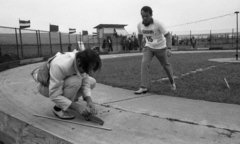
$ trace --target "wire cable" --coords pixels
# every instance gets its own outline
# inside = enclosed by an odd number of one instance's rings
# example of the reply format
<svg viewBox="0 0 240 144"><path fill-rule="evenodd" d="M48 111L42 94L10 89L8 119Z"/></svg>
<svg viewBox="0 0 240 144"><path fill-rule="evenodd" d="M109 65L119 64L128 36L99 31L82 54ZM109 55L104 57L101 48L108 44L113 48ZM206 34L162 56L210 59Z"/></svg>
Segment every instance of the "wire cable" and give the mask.
<svg viewBox="0 0 240 144"><path fill-rule="evenodd" d="M231 13L229 14L228 14L220 16L215 17L202 20L194 21L196 22L191 22L183 24L176 25L167 27L168 28L170 28L180 26L187 25L195 23L197 23L210 20L216 19L228 16L233 15L236 13Z"/></svg>

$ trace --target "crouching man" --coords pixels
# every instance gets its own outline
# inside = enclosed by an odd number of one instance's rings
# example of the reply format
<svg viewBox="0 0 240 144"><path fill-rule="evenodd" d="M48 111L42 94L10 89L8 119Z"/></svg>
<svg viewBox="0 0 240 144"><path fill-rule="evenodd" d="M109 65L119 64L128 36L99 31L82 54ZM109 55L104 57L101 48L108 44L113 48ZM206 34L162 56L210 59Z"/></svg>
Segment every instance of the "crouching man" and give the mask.
<svg viewBox="0 0 240 144"><path fill-rule="evenodd" d="M69 52L62 54L57 54L55 58L49 63L49 71L50 75L49 80L49 87L44 86L39 82L37 87L40 94L51 99L55 104L53 108L53 113L58 117L62 119L72 119L75 117L67 110L70 109L75 110L80 114L86 116L90 114L96 115L97 111L91 97L91 90L96 86L96 80L90 76L93 72L95 72L101 68L101 60L99 55L94 51L90 49L87 49L83 51L77 51ZM86 104L79 101L81 96L86 103Z"/></svg>

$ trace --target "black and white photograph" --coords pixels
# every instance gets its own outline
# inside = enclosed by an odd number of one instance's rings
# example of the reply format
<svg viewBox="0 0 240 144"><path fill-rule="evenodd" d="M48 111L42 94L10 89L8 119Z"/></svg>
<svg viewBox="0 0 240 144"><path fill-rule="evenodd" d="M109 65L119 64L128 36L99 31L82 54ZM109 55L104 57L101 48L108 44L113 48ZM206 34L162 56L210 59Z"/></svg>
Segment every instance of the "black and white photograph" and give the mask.
<svg viewBox="0 0 240 144"><path fill-rule="evenodd" d="M240 26L240 0L0 0L0 144L240 144Z"/></svg>

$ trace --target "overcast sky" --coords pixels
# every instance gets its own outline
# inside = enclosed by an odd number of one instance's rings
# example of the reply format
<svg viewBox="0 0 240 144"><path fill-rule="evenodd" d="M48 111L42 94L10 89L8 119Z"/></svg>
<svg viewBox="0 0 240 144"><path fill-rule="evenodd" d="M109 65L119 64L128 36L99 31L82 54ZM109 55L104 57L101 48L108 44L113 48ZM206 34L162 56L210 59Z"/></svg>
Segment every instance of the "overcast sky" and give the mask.
<svg viewBox="0 0 240 144"><path fill-rule="evenodd" d="M59 25L59 30L62 32L68 32L68 28L76 28L78 33L83 30L87 30L91 33L97 30L93 28L99 24L126 24L125 29L130 33L137 31L137 23L141 21L140 9L146 5L152 7L153 11L153 18L157 19L163 23L168 27L177 25L220 16L240 11L240 0L0 0L0 26L19 27L19 18L22 20L31 20L31 25L30 29L49 30L49 23ZM183 26L168 28L169 31L191 31L223 29L229 29L236 28L236 14L233 15L198 23L190 24ZM240 13L239 15L239 22L240 20Z"/></svg>

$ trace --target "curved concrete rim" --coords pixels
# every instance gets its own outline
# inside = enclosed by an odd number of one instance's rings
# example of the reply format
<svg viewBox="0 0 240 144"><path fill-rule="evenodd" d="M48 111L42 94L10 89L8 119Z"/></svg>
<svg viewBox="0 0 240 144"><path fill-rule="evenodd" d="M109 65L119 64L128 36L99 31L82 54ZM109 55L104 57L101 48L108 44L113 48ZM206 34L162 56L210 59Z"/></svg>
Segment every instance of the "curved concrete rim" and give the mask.
<svg viewBox="0 0 240 144"><path fill-rule="evenodd" d="M76 118L71 121L101 127L111 128L113 131L109 131L68 123L41 118L32 115L35 114L56 118L51 111L54 105L50 100L42 96L37 92L36 83L31 76L31 72L43 63L35 63L7 70L0 73L0 142L6 143L45 143L52 144L63 143L61 144L70 143L111 144L116 143L127 144L138 143L143 144L148 143L159 144L171 144L175 143L182 144L192 144L193 142L197 144L206 143L236 143L240 141L240 106L236 105L224 104L201 101L153 94L149 93L142 95L135 95L132 91L99 84L93 91L93 98L99 110L99 117L105 121L104 125L100 126L94 123L86 121L80 116L73 112ZM103 58L112 58L142 55L141 52L137 54L130 54L112 55L100 56Z"/></svg>

